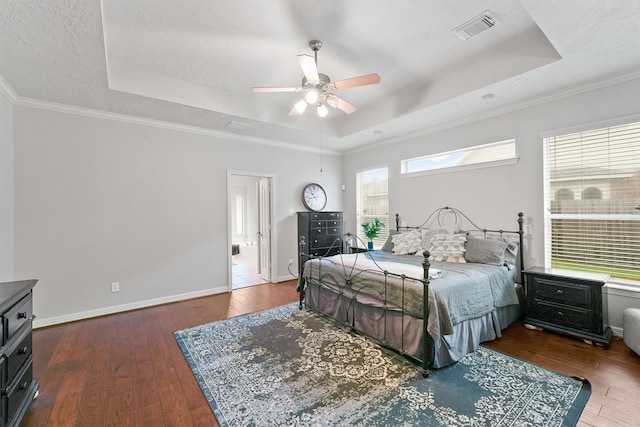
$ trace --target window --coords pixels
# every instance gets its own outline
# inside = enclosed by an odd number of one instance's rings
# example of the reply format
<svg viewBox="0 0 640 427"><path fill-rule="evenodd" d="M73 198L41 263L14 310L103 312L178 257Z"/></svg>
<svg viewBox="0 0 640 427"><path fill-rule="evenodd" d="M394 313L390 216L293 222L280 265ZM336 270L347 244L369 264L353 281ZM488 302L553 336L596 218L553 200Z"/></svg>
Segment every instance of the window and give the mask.
<svg viewBox="0 0 640 427"><path fill-rule="evenodd" d="M545 194L545 262L547 266L564 269L608 273L617 281L640 284L640 122L544 138Z"/></svg>
<svg viewBox="0 0 640 427"><path fill-rule="evenodd" d="M358 230L357 235L362 241L366 243L367 239L360 224L365 222L372 221L377 217L385 224L379 236L373 240L374 248L380 248L386 240L390 226L388 208L388 168L383 168L368 170L357 173L357 212Z"/></svg>
<svg viewBox="0 0 640 427"><path fill-rule="evenodd" d="M468 169L473 165L494 166L504 164L510 164L517 161L515 147L515 139L476 146L463 149L426 156L403 160L401 164L401 173L405 174L445 169L449 170L453 168L460 169Z"/></svg>

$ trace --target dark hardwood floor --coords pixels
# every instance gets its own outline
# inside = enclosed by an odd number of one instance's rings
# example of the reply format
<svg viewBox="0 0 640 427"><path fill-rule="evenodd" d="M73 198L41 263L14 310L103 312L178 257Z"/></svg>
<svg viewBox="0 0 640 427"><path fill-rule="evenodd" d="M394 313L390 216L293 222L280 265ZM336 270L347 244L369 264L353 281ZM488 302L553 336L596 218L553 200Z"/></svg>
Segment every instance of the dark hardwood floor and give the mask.
<svg viewBox="0 0 640 427"><path fill-rule="evenodd" d="M297 300L296 281L267 284L236 290L232 292L35 330L34 335L34 375L40 383L39 397L33 402L23 422L22 427L63 426L217 426L216 421L173 336L173 331L246 313L273 307ZM637 426L640 418L640 357L631 352L621 340L614 340L608 350L599 349L570 338L546 332L531 331L516 323L505 331L501 339L487 344L491 347L559 372L589 378L594 391L580 420L579 426Z"/></svg>

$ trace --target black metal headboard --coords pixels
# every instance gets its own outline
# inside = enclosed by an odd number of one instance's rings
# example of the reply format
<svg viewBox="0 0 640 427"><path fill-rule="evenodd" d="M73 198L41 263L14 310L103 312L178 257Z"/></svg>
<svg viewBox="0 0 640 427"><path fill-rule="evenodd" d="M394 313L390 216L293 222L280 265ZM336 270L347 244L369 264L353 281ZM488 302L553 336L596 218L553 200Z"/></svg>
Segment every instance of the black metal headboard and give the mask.
<svg viewBox="0 0 640 427"><path fill-rule="evenodd" d="M519 212L517 221L518 225L518 230L495 230L478 227L473 221L469 219L467 215L455 208L446 206L435 210L429 216L420 226L400 226L400 215L396 213L396 231L416 229L424 229L435 225L443 227L444 219L453 215L454 224L460 224L463 218L466 222L474 228L462 230L468 233L471 231L481 232L486 237L490 234L498 234L502 236L505 234L518 235L518 241L519 245L518 252L518 258L520 265L520 283L524 284L524 217L522 212Z"/></svg>

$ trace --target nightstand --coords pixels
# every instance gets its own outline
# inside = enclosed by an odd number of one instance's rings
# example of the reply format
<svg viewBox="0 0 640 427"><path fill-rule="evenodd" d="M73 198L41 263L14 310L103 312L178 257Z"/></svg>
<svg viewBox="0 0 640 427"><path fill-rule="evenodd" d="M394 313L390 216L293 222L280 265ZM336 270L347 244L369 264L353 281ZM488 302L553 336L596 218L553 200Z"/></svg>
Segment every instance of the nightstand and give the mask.
<svg viewBox="0 0 640 427"><path fill-rule="evenodd" d="M608 324L606 294L604 294L602 288L609 279L609 275L555 269L551 268L534 267L524 271L526 299L526 315L524 321L526 327L537 329L545 329L581 338L587 343L602 346L608 346L612 333L611 329Z"/></svg>

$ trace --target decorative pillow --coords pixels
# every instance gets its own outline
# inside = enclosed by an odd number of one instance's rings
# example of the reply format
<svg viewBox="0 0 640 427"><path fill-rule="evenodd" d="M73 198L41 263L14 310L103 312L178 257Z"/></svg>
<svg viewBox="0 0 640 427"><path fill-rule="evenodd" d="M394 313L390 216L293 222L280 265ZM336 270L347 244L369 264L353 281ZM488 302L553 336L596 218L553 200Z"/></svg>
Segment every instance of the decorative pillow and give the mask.
<svg viewBox="0 0 640 427"><path fill-rule="evenodd" d="M516 261L519 248L518 244L505 238L501 238L501 240L505 241L508 245L505 251L505 264L516 265Z"/></svg>
<svg viewBox="0 0 640 427"><path fill-rule="evenodd" d="M431 245L431 241L434 236L438 234L448 234L448 230L441 228L437 229L421 229L422 237L422 244L421 249L425 250L429 249Z"/></svg>
<svg viewBox="0 0 640 427"><path fill-rule="evenodd" d="M399 231L395 230L389 230L389 233L387 238L381 249L384 251L388 252L392 252L394 247L393 245L392 236L393 236L400 233Z"/></svg>
<svg viewBox="0 0 640 427"><path fill-rule="evenodd" d="M394 254L398 255L402 255L413 254L421 249L422 238L420 230L412 230L408 232L396 234L392 236L393 249L392 250Z"/></svg>
<svg viewBox="0 0 640 427"><path fill-rule="evenodd" d="M432 261L442 261L458 263L466 263L464 256L465 250L466 235L462 234L436 234L431 240L430 250L429 248L430 255L429 259Z"/></svg>
<svg viewBox="0 0 640 427"><path fill-rule="evenodd" d="M465 246L466 251L464 256L467 262L478 263L501 266L505 264L505 255L508 244L507 242L501 239L485 238L479 238L471 236L467 236L467 240Z"/></svg>

